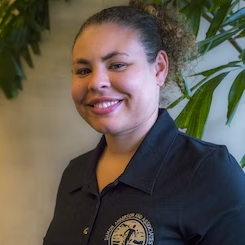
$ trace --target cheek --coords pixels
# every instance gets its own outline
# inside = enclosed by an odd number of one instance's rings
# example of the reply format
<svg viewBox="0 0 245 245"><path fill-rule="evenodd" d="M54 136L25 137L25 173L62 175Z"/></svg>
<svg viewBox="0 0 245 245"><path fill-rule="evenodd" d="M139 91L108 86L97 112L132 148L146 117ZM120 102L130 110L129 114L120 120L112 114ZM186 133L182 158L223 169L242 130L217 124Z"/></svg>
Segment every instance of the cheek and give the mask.
<svg viewBox="0 0 245 245"><path fill-rule="evenodd" d="M75 103L80 103L83 99L86 93L86 89L85 88L81 83L75 82L74 81L72 82L71 93L72 97Z"/></svg>
<svg viewBox="0 0 245 245"><path fill-rule="evenodd" d="M142 89L142 80L140 76L136 73L127 73L119 75L121 76L114 79L111 80L114 81L113 86L115 89L119 91L127 94L130 95L134 94L134 96L136 92L134 91L138 91Z"/></svg>

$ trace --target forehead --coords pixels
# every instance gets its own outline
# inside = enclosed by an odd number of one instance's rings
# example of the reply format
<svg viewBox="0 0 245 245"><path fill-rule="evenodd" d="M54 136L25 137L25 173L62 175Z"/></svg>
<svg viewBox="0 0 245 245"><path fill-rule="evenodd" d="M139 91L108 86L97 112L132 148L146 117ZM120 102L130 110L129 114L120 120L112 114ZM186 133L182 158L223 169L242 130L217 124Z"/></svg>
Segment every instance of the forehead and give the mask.
<svg viewBox="0 0 245 245"><path fill-rule="evenodd" d="M137 31L131 28L123 26L118 24L112 23L104 23L102 24L97 24L89 26L83 30L83 31L77 39L74 46L73 51L73 56L82 55L88 56L98 54L102 55L112 51L125 52L145 52L139 38Z"/></svg>

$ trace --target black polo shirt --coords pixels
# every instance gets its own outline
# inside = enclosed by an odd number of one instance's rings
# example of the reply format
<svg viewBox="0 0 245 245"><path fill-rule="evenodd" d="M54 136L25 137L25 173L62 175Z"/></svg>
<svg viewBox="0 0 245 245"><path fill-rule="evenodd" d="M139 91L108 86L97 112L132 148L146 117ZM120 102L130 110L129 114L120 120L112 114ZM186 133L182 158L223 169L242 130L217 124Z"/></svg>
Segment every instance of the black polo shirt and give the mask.
<svg viewBox="0 0 245 245"><path fill-rule="evenodd" d="M80 156L70 162L63 175L58 192L56 206L53 219L44 239L44 245L133 245L137 244L148 245L179 245L188 244L211 245L245 245L245 175L234 159L228 152L225 146L220 146L204 142L179 132L166 110L162 110L158 119L141 144L122 175L115 181L107 186L100 194L98 191L95 171L98 160L106 145L104 136L95 149Z"/></svg>

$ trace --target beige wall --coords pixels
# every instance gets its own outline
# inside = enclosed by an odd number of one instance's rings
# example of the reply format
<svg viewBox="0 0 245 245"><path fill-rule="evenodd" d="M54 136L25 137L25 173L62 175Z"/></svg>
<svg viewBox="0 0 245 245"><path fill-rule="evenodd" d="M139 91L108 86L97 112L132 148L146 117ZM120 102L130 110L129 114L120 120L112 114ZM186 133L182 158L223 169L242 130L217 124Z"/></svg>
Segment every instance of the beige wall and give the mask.
<svg viewBox="0 0 245 245"><path fill-rule="evenodd" d="M63 1L52 1L51 6L51 33L46 33L41 47L42 57L34 57L35 69L31 70L26 68L28 80L24 81L24 92L16 99L8 102L0 92L0 245L42 245L42 240L53 213L56 193L62 172L70 159L86 151L96 145L99 135L87 126L77 114L70 96L70 68L70 49L74 36L83 20L90 15L100 9L121 2L117 0L106 0L102 1L96 0L72 0L68 4ZM235 118L231 129L222 125L225 116L223 112L225 108L220 102L220 98L226 99L220 90L215 105L215 110L208 124L205 139L227 144L234 155L239 159L245 151L244 144L245 127L244 118ZM243 96L239 116L245 109L245 100ZM177 109L171 111L171 115L175 116ZM229 82L223 88L227 90ZM203 61L209 63L209 59Z"/></svg>
<svg viewBox="0 0 245 245"><path fill-rule="evenodd" d="M45 33L43 42L41 46L42 57L34 57L35 70L25 68L28 80L24 81L24 92L16 99L8 102L0 92L0 245L42 245L42 240L53 213L55 198L59 181L63 170L68 163L70 159L95 146L99 135L87 126L77 114L70 96L71 75L70 58L70 49L75 35L84 19L104 6L114 5L117 1L73 0L68 3L61 0L51 2L51 33Z"/></svg>

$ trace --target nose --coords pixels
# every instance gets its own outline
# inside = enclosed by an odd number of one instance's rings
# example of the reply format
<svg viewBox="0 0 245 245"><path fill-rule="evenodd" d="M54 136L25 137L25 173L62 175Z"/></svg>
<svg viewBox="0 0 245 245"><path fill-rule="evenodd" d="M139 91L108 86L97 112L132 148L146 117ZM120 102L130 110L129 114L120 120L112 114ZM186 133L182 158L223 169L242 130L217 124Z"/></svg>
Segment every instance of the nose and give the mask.
<svg viewBox="0 0 245 245"><path fill-rule="evenodd" d="M98 91L104 90L110 87L111 85L107 72L102 70L97 69L97 70L92 71L92 73L89 78L89 82L88 87L89 90Z"/></svg>

